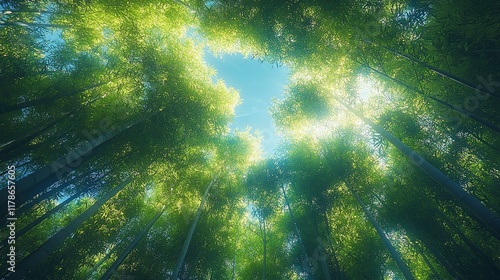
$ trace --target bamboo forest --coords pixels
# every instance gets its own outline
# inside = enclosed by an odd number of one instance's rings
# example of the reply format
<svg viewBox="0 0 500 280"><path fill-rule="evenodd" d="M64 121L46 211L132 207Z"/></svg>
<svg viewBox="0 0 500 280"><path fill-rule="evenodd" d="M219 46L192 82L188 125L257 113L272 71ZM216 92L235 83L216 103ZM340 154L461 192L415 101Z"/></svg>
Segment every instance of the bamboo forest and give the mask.
<svg viewBox="0 0 500 280"><path fill-rule="evenodd" d="M333 279L500 279L500 1L489 0L141 0L1 0L0 5L0 139L1 279L244 279ZM205 59L208 52L215 56L236 55L276 71L288 68L287 82L267 100L271 105L262 108L275 127L280 142L266 153L263 132L253 127L235 128L235 110L249 100ZM261 95L261 91L249 92L249 98Z"/></svg>

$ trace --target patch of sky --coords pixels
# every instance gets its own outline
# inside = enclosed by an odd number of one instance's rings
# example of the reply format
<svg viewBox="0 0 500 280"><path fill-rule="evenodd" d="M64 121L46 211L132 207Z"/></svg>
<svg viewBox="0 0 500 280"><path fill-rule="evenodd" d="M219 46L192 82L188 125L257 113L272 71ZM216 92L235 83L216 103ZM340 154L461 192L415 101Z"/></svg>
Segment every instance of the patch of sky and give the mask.
<svg viewBox="0 0 500 280"><path fill-rule="evenodd" d="M40 28L43 32L43 36L39 36L36 41L44 52L44 58L47 59L52 53L55 49L58 44L62 42L62 30L59 28L47 27L45 28ZM33 23L38 24L50 24L50 19L52 12L56 10L56 4L50 4L43 10L34 10L28 11L23 14L31 15L33 18ZM14 7L9 3L0 3L0 23L11 22L17 22L16 19L20 12L16 12ZM24 27L30 30L30 26L21 21L17 23Z"/></svg>
<svg viewBox="0 0 500 280"><path fill-rule="evenodd" d="M207 64L214 68L217 72L216 79L222 79L226 85L239 91L242 102L235 110L235 117L230 126L231 130L243 130L250 128L253 132L258 131L262 137L261 147L266 155L270 155L277 146L281 138L278 134L271 116L269 110L273 98L283 98L284 87L288 84L290 70L285 66L277 67L274 65L248 58L240 54L223 54L218 57L206 49L204 58Z"/></svg>
<svg viewBox="0 0 500 280"><path fill-rule="evenodd" d="M206 7L209 8L213 7L215 5L215 1L206 1L205 4Z"/></svg>

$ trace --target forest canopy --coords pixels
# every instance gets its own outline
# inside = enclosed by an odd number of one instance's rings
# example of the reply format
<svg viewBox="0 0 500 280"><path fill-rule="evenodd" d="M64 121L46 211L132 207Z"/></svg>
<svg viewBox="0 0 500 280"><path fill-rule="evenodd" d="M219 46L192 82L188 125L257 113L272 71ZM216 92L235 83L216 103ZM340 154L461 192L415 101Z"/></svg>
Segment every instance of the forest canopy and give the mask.
<svg viewBox="0 0 500 280"><path fill-rule="evenodd" d="M500 1L319 0L209 0L65 0L19 1L3 0L0 5L0 127L1 217L0 246L2 279L446 279L494 279L500 275L500 67ZM292 71L282 99L275 98L269 110L283 138L273 154L264 155L260 148L262 137L248 130L230 130L236 107L242 102L239 92L215 77L215 70L203 60L207 49L215 53L235 53L279 67L285 65Z"/></svg>

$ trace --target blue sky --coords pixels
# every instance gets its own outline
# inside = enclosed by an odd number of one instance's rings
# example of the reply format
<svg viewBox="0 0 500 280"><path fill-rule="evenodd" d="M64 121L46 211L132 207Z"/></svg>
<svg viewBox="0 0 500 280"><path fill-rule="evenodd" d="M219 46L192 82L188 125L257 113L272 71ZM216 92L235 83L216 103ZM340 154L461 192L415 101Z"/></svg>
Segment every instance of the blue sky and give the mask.
<svg viewBox="0 0 500 280"><path fill-rule="evenodd" d="M259 130L263 138L262 143L262 149L265 154L271 154L273 150L277 145L279 141L279 137L276 133L272 118L268 111L271 104L271 97L282 98L284 88L288 82L289 69L285 66L279 67L273 66L265 62L261 63L256 60L246 59L240 54L224 54L221 56L214 57L212 53L205 51L205 61L217 70L217 77L225 81L226 85L234 88L239 91L242 102L235 110L235 117L233 122L230 126L231 129L245 130L247 127L251 127L253 132Z"/></svg>

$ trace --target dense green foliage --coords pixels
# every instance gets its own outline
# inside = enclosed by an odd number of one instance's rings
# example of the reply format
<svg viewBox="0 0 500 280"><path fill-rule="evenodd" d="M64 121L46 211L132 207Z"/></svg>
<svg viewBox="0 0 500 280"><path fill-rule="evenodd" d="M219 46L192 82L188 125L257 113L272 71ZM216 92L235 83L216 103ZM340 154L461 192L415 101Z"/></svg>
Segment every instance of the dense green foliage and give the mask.
<svg viewBox="0 0 500 280"><path fill-rule="evenodd" d="M500 77L500 5L498 1L385 1L381 0L325 1L129 0L125 6L123 0L3 1L0 7L0 146L2 238L1 260L10 252L7 204L8 167L16 166L16 272L9 272L10 263L1 261L2 276L17 279L164 279L206 279L493 279L500 274L500 217L500 125L499 101ZM217 52L237 52L292 69L291 77L282 100L275 100L271 113L284 138L274 154L263 158L259 149L259 138L247 132L229 130L240 94L214 78L214 71L202 60L205 46Z"/></svg>

